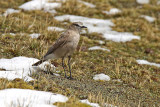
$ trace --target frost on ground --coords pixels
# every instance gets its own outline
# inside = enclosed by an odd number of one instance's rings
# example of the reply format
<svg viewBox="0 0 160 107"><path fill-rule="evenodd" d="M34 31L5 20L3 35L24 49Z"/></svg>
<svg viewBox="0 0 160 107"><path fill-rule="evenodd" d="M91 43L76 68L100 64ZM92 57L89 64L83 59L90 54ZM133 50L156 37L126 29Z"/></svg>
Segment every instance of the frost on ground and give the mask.
<svg viewBox="0 0 160 107"><path fill-rule="evenodd" d="M55 19L59 21L63 21L68 20L71 22L79 22L77 21L83 22L84 25L88 27L88 32L91 33L95 32L103 34L104 38L107 40L111 40L115 42L122 42L131 41L133 39L140 39L140 37L138 36L136 36L131 33L126 32L122 32L112 31L112 28L110 27L114 26L114 25L111 20L108 20L98 19L85 17L72 15L64 15L60 16L56 16Z"/></svg>
<svg viewBox="0 0 160 107"><path fill-rule="evenodd" d="M8 80L12 80L16 78L20 78L25 80L26 81L30 81L34 79L29 76L30 74L31 76L31 73L38 70L42 70L46 71L47 67L46 69L46 65L50 65L49 64L50 63L46 62L43 63L37 67L32 67L32 64L40 60L37 60L39 59L25 57L19 56L21 57L15 57L11 59L3 59L5 58L0 59L0 68L5 70L1 71L0 72L0 78L7 78ZM54 66L50 64L51 67L53 70Z"/></svg>
<svg viewBox="0 0 160 107"><path fill-rule="evenodd" d="M91 8L95 8L96 6L93 4L80 0L77 0L80 2Z"/></svg>
<svg viewBox="0 0 160 107"><path fill-rule="evenodd" d="M151 0L136 0L138 4L148 4L150 1Z"/></svg>
<svg viewBox="0 0 160 107"><path fill-rule="evenodd" d="M58 102L65 102L69 99L68 98L60 94L57 94L49 92L40 91L25 89L7 89L3 90L0 90L0 101L1 107L56 107L53 104L53 103Z"/></svg>
<svg viewBox="0 0 160 107"><path fill-rule="evenodd" d="M7 9L3 15L5 16L9 16L7 15L14 13L19 13L20 11L21 10L17 10L10 8L8 9Z"/></svg>
<svg viewBox="0 0 160 107"><path fill-rule="evenodd" d="M116 8L113 8L108 11L102 11L105 13L109 15L111 15L116 14L121 12L122 11Z"/></svg>
<svg viewBox="0 0 160 107"><path fill-rule="evenodd" d="M84 103L90 105L92 107L100 107L99 104L95 103L91 103L86 99L82 100L79 101L82 103Z"/></svg>
<svg viewBox="0 0 160 107"><path fill-rule="evenodd" d="M64 29L63 28L55 27L48 27L47 30L50 31L63 31Z"/></svg>
<svg viewBox="0 0 160 107"><path fill-rule="evenodd" d="M155 21L155 18L150 16L143 15L139 16L145 19L149 22L151 22L151 23Z"/></svg>
<svg viewBox="0 0 160 107"><path fill-rule="evenodd" d="M153 66L160 67L160 64L153 63L146 60L136 60L138 64L139 64L152 65Z"/></svg>
<svg viewBox="0 0 160 107"><path fill-rule="evenodd" d="M34 33L29 35L31 38L37 38L42 34Z"/></svg>
<svg viewBox="0 0 160 107"><path fill-rule="evenodd" d="M110 81L110 77L109 76L102 73L101 74L97 74L92 78L95 80L99 80Z"/></svg>
<svg viewBox="0 0 160 107"><path fill-rule="evenodd" d="M99 46L93 46L95 47L90 47L89 50L101 50L110 52L110 50L109 49L103 48Z"/></svg>
<svg viewBox="0 0 160 107"><path fill-rule="evenodd" d="M53 9L60 7L61 7L61 3L55 3L57 2L53 3L48 2L48 0L33 0L28 2L27 2L23 4L20 6L18 7L20 8L28 11L33 10L43 10L47 12L55 13L56 11Z"/></svg>

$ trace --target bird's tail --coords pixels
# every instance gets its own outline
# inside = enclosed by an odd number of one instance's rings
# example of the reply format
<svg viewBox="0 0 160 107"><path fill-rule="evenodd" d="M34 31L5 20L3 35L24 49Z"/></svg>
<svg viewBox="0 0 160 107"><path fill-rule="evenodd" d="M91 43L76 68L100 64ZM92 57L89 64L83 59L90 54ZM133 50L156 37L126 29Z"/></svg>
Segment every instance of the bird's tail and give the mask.
<svg viewBox="0 0 160 107"><path fill-rule="evenodd" d="M46 60L41 60L37 62L32 65L33 66L37 66L44 62Z"/></svg>

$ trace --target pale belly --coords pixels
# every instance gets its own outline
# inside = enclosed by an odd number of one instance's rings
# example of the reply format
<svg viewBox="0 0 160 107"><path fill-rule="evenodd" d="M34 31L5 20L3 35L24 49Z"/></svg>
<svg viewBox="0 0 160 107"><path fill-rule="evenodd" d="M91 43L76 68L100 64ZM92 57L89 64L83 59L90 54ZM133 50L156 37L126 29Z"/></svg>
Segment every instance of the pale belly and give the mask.
<svg viewBox="0 0 160 107"><path fill-rule="evenodd" d="M68 43L62 47L54 51L53 53L46 56L45 59L55 59L60 58L67 57L73 54L74 51L76 50L78 43L75 44L74 42L70 42Z"/></svg>
<svg viewBox="0 0 160 107"><path fill-rule="evenodd" d="M77 38L76 36L72 37L72 41L71 41L64 45L60 48L56 49L52 54L47 55L45 59L54 59L66 57L72 55L73 53L76 49L79 42L79 34Z"/></svg>

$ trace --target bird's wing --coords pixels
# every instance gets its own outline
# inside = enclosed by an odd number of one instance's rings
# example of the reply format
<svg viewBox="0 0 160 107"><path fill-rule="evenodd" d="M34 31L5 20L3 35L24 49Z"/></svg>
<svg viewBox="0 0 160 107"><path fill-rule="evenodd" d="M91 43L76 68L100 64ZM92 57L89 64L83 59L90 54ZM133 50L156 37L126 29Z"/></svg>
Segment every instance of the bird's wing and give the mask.
<svg viewBox="0 0 160 107"><path fill-rule="evenodd" d="M70 33L68 32L70 31L65 31L67 32L62 33L59 39L57 39L55 43L50 47L48 51L45 55L44 57L45 57L50 54L52 53L57 49L63 46L68 42L70 41L66 38L68 38Z"/></svg>

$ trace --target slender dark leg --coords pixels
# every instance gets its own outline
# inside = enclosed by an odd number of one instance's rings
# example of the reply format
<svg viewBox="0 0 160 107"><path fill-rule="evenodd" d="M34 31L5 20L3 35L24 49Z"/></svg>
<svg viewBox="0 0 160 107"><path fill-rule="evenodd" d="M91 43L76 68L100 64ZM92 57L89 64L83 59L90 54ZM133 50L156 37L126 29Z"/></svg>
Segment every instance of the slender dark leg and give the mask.
<svg viewBox="0 0 160 107"><path fill-rule="evenodd" d="M72 77L70 64L71 56L68 56L68 64L70 75L69 79L74 79Z"/></svg>
<svg viewBox="0 0 160 107"><path fill-rule="evenodd" d="M62 59L62 66L64 70L65 74L65 78L67 78L66 72L64 64L64 56Z"/></svg>

